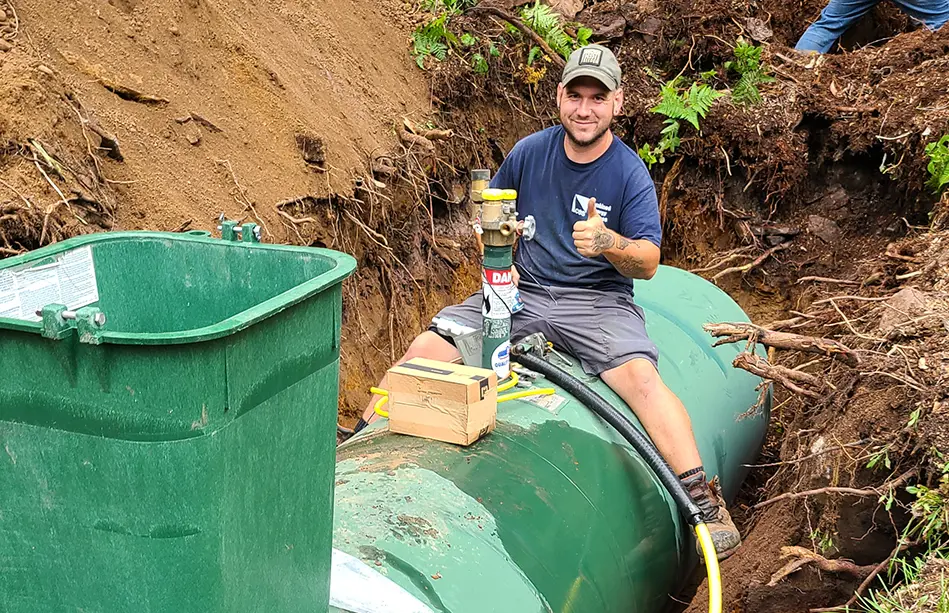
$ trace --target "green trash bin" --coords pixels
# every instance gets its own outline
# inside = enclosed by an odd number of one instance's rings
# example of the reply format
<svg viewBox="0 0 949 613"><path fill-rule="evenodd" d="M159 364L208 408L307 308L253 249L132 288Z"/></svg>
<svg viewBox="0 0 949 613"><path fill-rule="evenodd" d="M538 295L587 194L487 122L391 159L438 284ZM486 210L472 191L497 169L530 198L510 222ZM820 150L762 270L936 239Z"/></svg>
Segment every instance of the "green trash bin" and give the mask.
<svg viewBox="0 0 949 613"><path fill-rule="evenodd" d="M6 612L161 612L326 611L329 593L342 282L356 267L351 256L328 250L256 243L246 230L241 242L226 223L223 241L199 232L189 234L122 232L87 235L0 262L0 536L0 609Z"/></svg>

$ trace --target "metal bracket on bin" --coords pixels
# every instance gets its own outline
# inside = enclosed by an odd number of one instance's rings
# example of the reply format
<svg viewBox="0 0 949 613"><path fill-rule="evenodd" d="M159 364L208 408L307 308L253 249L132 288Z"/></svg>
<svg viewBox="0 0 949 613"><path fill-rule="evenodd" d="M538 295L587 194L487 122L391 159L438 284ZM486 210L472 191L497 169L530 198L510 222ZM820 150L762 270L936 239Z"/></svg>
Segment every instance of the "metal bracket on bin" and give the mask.
<svg viewBox="0 0 949 613"><path fill-rule="evenodd" d="M36 312L38 316L42 317L42 336L54 340L61 340L67 336L71 331L72 325L67 319L75 319L75 312L68 312L66 306L61 304L50 304L43 307L43 309ZM71 318L63 315L67 313L71 313Z"/></svg>
<svg viewBox="0 0 949 613"><path fill-rule="evenodd" d="M246 243L257 243L261 242L261 227L254 223L246 223L239 226L236 221L224 220L223 214L220 219L221 223L217 227L221 234L221 239L236 242L239 240Z"/></svg>
<svg viewBox="0 0 949 613"><path fill-rule="evenodd" d="M80 342L90 344L101 344L101 331L106 322L106 316L97 307L87 306L74 311L61 304L48 304L36 314L42 318L42 336L54 340L61 340L70 334L74 327L78 330Z"/></svg>
<svg viewBox="0 0 949 613"><path fill-rule="evenodd" d="M78 326L79 341L83 343L97 345L101 343L101 334L102 328L106 322L105 314L100 311L97 307L89 306L76 310L76 317Z"/></svg>

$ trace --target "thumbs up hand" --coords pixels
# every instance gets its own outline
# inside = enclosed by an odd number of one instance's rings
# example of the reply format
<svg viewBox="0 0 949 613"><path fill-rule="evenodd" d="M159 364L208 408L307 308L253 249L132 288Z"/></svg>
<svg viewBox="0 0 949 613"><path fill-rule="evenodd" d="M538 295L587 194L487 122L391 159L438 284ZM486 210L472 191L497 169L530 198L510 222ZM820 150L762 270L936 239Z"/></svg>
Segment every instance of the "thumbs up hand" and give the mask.
<svg viewBox="0 0 949 613"><path fill-rule="evenodd" d="M612 248L616 241L615 235L606 227L595 206L595 198L591 197L588 202L587 219L583 221L579 221L574 224L572 236L576 247L580 254L590 258L595 257Z"/></svg>

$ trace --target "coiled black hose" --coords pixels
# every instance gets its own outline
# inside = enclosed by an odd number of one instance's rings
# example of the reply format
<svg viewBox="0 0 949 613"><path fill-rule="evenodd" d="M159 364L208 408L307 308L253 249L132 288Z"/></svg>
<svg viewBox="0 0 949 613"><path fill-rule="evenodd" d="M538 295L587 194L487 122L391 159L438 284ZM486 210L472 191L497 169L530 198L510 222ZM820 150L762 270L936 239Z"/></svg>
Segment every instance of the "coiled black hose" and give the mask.
<svg viewBox="0 0 949 613"><path fill-rule="evenodd" d="M625 438L643 458L656 474L663 485L672 497L684 518L693 527L705 522L702 512L697 506L678 478L650 441L636 428L628 418L618 411L597 393L567 372L539 357L518 351L516 345L513 350L517 357L517 361L526 367L541 374L574 396L603 419Z"/></svg>

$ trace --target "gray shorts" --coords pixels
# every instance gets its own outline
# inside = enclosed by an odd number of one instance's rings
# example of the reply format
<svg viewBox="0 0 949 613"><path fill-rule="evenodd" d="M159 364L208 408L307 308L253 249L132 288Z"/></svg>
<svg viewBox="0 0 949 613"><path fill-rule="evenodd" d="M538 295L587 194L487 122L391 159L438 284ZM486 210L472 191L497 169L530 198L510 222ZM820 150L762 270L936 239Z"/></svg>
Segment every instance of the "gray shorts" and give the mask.
<svg viewBox="0 0 949 613"><path fill-rule="evenodd" d="M637 358L647 359L658 369L658 348L648 337L645 326L645 314L629 294L576 288L544 287L522 280L518 287L525 308L513 315L512 328L512 340L516 341L530 334L540 332L557 347L579 359L585 372L590 375L597 375ZM482 317L482 294L480 290L460 304L446 307L437 316L480 330ZM432 325L429 330L438 333Z"/></svg>

